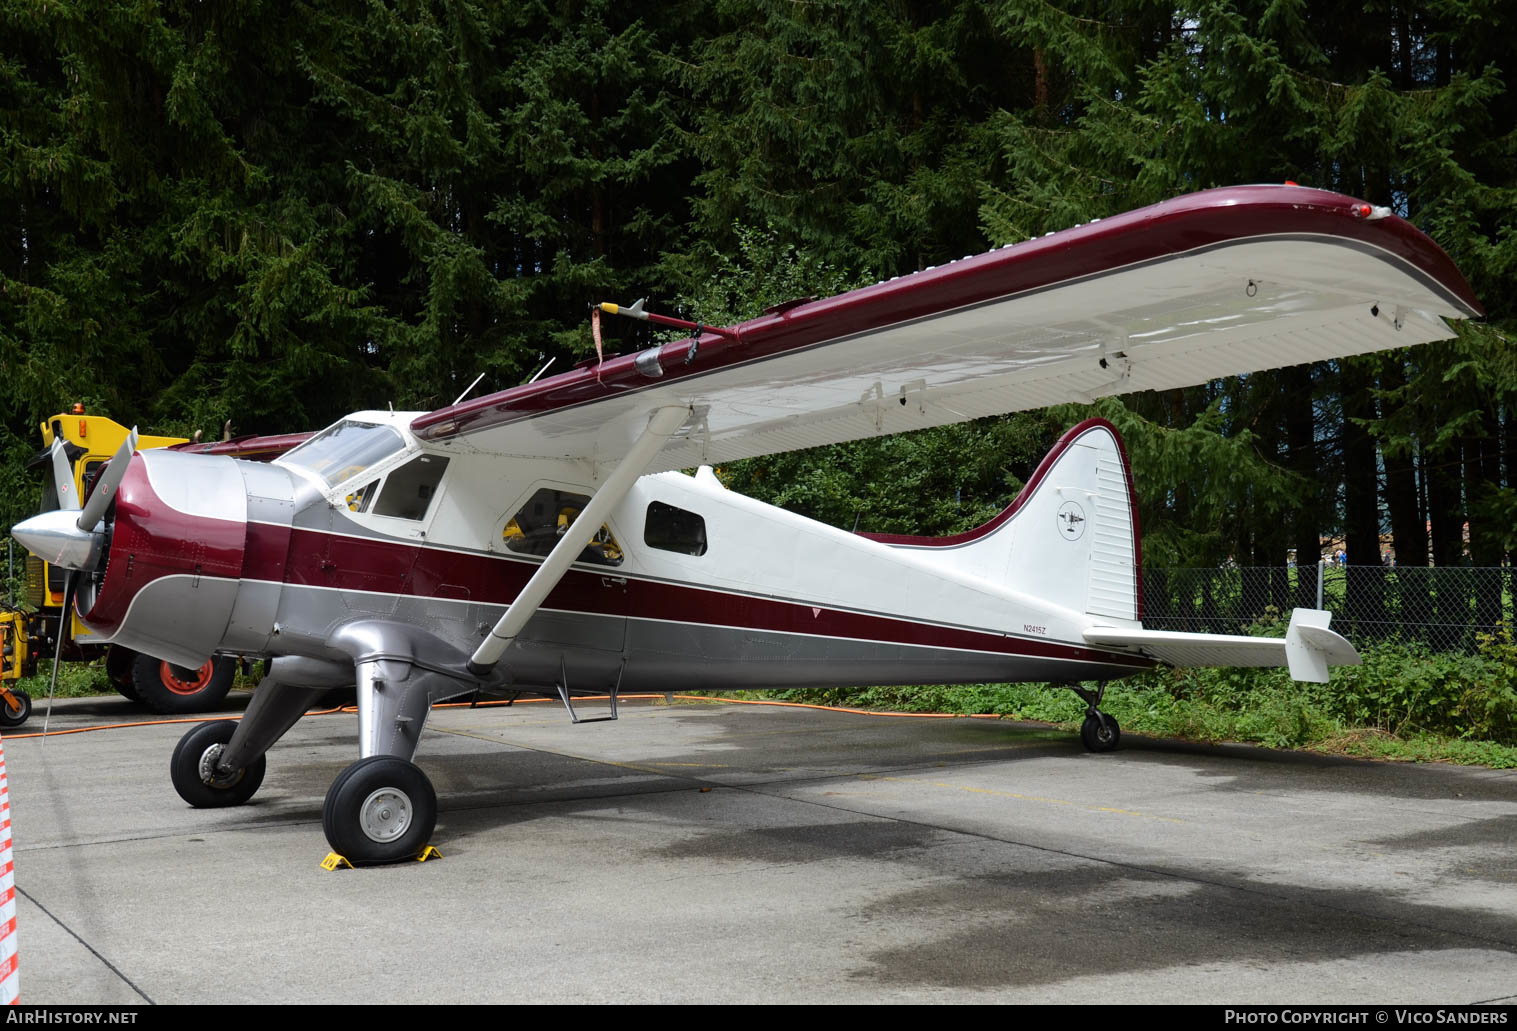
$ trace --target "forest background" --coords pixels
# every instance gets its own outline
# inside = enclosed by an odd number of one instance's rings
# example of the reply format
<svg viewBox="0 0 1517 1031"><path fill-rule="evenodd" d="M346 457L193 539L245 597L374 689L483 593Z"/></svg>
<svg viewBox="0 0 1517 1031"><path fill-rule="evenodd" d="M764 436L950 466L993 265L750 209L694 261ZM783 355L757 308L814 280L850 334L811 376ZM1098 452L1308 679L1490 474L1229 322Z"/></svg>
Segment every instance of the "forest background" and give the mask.
<svg viewBox="0 0 1517 1031"><path fill-rule="evenodd" d="M1517 253L1517 7L1500 0L1389 2L1044 3L1033 0L705 0L644 6L609 2L151 2L0 0L0 528L36 510L40 420L75 403L156 434L314 430L355 408L439 408L484 373L477 394L518 384L552 356L558 370L593 353L585 306L646 296L653 310L724 323L796 296L820 296L1214 185L1291 180L1389 205L1449 251L1490 313L1446 343L1104 401L1096 408L1126 434L1138 484L1147 565L1283 565L1292 549L1314 563L1323 539L1344 541L1350 563L1376 563L1390 546L1401 565L1500 565L1517 542L1517 369L1512 292ZM754 461L724 471L736 488L836 524L881 532L949 533L976 525L1005 505L1057 434L1087 413L1073 406ZM610 325L608 351L644 347L641 324Z"/></svg>

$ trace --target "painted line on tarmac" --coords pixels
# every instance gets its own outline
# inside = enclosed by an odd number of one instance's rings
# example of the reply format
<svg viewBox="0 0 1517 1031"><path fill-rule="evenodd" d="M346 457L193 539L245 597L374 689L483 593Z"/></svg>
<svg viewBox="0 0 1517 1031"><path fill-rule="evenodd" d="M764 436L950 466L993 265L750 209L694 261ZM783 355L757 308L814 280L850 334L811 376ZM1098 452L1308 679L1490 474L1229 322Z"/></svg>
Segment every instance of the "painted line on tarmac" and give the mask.
<svg viewBox="0 0 1517 1031"><path fill-rule="evenodd" d="M18 886L16 891L35 906L61 929L76 941L134 992L150 1005L157 1005L149 996L117 967L70 927L38 901L35 897Z"/></svg>

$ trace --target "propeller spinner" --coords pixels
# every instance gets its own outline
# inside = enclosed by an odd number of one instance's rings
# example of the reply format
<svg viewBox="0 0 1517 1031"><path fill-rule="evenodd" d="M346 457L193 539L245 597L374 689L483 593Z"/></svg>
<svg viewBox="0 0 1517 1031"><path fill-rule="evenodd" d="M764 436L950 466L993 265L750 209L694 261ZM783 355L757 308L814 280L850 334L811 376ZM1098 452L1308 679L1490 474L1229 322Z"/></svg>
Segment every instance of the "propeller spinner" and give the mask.
<svg viewBox="0 0 1517 1031"><path fill-rule="evenodd" d="M71 468L61 440L55 440L52 450L52 462L57 493L61 508L26 519L12 528L12 535L27 549L53 565L76 571L91 571L98 564L103 548L104 536L100 523L124 476L139 438L135 427L104 470L84 508L80 510Z"/></svg>

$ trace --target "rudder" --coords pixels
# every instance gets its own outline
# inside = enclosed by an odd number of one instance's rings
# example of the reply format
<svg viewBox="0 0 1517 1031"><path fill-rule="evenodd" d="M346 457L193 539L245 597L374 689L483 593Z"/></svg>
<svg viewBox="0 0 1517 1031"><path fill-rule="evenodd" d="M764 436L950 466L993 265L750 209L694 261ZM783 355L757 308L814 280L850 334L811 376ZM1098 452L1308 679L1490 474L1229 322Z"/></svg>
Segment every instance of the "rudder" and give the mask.
<svg viewBox="0 0 1517 1031"><path fill-rule="evenodd" d="M1093 417L1067 431L1044 458L1015 499L998 516L974 530L944 538L867 535L891 546L921 551L935 561L1008 586L1070 610L1119 623L1141 620L1140 544L1136 500L1125 449L1114 425Z"/></svg>

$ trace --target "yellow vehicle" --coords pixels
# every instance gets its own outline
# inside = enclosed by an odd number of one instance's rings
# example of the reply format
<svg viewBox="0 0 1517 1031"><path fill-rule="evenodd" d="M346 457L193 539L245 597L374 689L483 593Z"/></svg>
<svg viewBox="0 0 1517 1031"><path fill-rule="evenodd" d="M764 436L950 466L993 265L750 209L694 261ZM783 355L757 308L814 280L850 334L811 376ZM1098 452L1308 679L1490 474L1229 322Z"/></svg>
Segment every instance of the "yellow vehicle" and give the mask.
<svg viewBox="0 0 1517 1031"><path fill-rule="evenodd" d="M28 657L28 641L23 613L13 610L0 611L0 726L16 726L25 721L30 712L30 700L24 691L12 690L10 685L22 676Z"/></svg>
<svg viewBox="0 0 1517 1031"><path fill-rule="evenodd" d="M107 674L117 691L159 713L199 712L219 705L230 687L236 672L236 658L218 656L197 669L187 669L117 646L100 643L73 611L63 612L65 572L27 554L25 605L0 609L0 727L18 727L29 715L32 700L14 685L18 679L38 673L39 661L59 656L68 661L90 660L105 655ZM126 439L129 430L107 417L89 415L76 403L72 411L49 418L41 427L45 449L31 465L45 467L43 510L58 507L57 490L52 478L48 451L56 440L62 440L72 469L77 498L87 497L95 476ZM139 450L190 444L185 438L139 435Z"/></svg>

